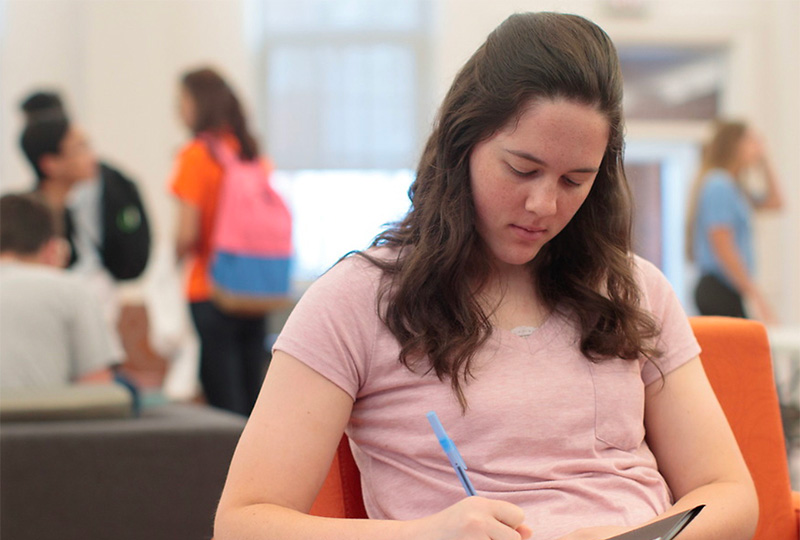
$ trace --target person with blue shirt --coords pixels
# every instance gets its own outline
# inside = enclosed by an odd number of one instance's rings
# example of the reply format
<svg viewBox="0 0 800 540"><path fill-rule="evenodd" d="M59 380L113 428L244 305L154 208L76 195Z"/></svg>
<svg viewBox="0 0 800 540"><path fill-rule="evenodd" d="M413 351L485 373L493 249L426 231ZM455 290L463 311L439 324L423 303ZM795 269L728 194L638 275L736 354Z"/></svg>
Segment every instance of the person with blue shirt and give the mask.
<svg viewBox="0 0 800 540"><path fill-rule="evenodd" d="M757 134L743 122L718 122L713 136L705 147L702 163L693 191L690 209L687 246L700 274L700 278L695 289L695 301L700 314L739 317L755 317L769 324L777 321L775 314L754 280L755 268L754 244L752 223L754 211L765 209L780 209L783 203L774 168L768 158L762 141ZM744 179L747 172L757 168L763 172L766 190L762 196L756 196L745 188ZM746 306L752 307L753 313L749 312Z"/></svg>

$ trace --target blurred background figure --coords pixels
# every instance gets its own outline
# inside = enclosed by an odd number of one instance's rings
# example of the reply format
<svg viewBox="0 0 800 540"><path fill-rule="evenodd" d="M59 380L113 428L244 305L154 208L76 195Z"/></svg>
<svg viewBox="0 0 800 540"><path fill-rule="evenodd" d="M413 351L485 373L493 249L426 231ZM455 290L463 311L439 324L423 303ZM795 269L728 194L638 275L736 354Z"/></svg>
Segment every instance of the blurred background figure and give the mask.
<svg viewBox="0 0 800 540"><path fill-rule="evenodd" d="M111 382L112 367L121 361L121 357L102 317L96 298L81 276L63 270L67 249L53 211L41 198L31 194L9 194L0 198L0 322L0 388L36 388L60 386L81 382Z"/></svg>
<svg viewBox="0 0 800 540"><path fill-rule="evenodd" d="M776 314L755 282L755 261L753 231L753 211L781 209L783 203L781 193L773 166L768 157L762 138L743 122L720 121L716 124L713 136L704 147L701 166L693 188L690 202L687 246L700 274L694 296L700 314L757 318L768 324L777 324ZM746 178L752 171L763 175L765 189L763 193L756 193L746 185Z"/></svg>
<svg viewBox="0 0 800 540"><path fill-rule="evenodd" d="M145 270L150 255L150 230L148 217L135 182L117 169L105 162L99 161L92 176L76 186L70 197L66 233L73 250L68 264L81 272L90 273L100 270L108 274L112 280L130 280L139 277ZM62 99L57 93L50 91L35 91L23 100L20 107L25 116L26 125L44 119L68 118Z"/></svg>
<svg viewBox="0 0 800 540"><path fill-rule="evenodd" d="M20 138L20 145L36 175L33 191L39 195L66 225L71 219L68 207L72 195L79 184L88 181L96 174L97 168L96 158L92 150L86 135L80 127L73 124L65 117L57 115L43 117L27 124ZM76 257L75 253L70 253L67 264Z"/></svg>
<svg viewBox="0 0 800 540"><path fill-rule="evenodd" d="M117 169L98 159L87 133L70 118L59 94L52 91L34 91L21 101L20 106L25 122L20 144L37 176L35 189L57 213L69 247L66 265L70 271L81 275L96 297L115 345L125 359L123 370L141 385L157 387L166 368L162 359L150 349L147 334L147 310L139 296L136 283L147 267L151 250L151 234L149 220L136 183Z"/></svg>
<svg viewBox="0 0 800 540"><path fill-rule="evenodd" d="M180 80L178 102L180 120L193 137L178 155L169 189L178 199L178 214L176 234L176 256L179 261L186 259L188 272L185 291L191 310L191 314L200 342L200 382L207 401L210 405L246 415L252 410L269 362L269 354L266 347L267 316L234 314L223 311L212 300L212 286L209 273L212 255L211 237L218 210L219 195L224 172L210 145L223 145L245 161L260 160L258 146L248 127L241 104L228 83L215 70L204 68L185 73Z"/></svg>

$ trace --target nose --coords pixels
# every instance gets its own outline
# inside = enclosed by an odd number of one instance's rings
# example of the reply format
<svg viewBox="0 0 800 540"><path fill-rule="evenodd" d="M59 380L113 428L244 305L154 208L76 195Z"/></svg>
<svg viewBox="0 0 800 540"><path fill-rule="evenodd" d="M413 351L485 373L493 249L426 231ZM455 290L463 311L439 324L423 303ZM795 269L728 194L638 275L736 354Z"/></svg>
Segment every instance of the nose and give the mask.
<svg viewBox="0 0 800 540"><path fill-rule="evenodd" d="M550 216L555 214L557 210L558 196L558 179L553 179L549 177L543 177L535 181L530 183L525 203L525 210L538 216Z"/></svg>

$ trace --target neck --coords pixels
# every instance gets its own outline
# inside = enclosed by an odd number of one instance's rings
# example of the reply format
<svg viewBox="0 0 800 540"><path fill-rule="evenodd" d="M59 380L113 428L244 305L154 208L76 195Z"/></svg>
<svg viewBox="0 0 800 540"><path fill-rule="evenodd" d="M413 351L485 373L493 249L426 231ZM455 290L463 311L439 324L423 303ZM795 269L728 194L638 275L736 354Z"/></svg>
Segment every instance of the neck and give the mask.
<svg viewBox="0 0 800 540"><path fill-rule="evenodd" d="M483 306L495 326L507 329L512 329L519 326L540 326L547 316L548 310L539 299L534 280L531 275L530 268L526 266L521 266L512 272L496 274L492 277L481 295Z"/></svg>
<svg viewBox="0 0 800 540"><path fill-rule="evenodd" d="M71 188L71 184L52 179L46 179L41 182L38 190L44 198L48 205L52 208L60 211L66 207L67 199L69 192Z"/></svg>

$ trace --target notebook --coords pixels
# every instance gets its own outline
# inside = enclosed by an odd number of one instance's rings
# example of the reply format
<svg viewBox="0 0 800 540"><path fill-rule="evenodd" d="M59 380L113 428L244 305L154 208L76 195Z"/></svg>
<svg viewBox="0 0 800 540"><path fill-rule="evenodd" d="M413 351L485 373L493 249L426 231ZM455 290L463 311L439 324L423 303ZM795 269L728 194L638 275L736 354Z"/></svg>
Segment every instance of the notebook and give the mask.
<svg viewBox="0 0 800 540"><path fill-rule="evenodd" d="M660 520L626 533L607 539L610 540L670 540L676 537L697 515L704 507L704 505L700 505L692 509Z"/></svg>

